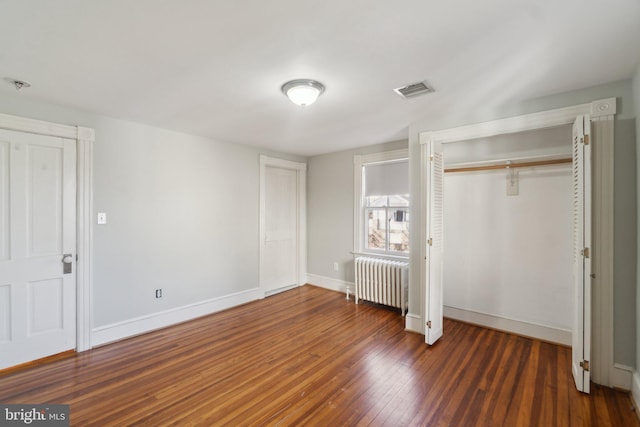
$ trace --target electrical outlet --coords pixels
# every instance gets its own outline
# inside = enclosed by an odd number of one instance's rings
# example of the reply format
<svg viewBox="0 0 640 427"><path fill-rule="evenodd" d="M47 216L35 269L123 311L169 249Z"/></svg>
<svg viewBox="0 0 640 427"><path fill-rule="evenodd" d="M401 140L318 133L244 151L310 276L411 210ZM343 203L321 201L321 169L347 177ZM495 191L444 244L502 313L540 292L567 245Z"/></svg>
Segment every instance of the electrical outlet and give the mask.
<svg viewBox="0 0 640 427"><path fill-rule="evenodd" d="M333 265L334 271L337 272L339 271L339 264L338 262L334 262Z"/></svg>
<svg viewBox="0 0 640 427"><path fill-rule="evenodd" d="M158 298L162 298L162 289L156 289L155 292L155 297Z"/></svg>

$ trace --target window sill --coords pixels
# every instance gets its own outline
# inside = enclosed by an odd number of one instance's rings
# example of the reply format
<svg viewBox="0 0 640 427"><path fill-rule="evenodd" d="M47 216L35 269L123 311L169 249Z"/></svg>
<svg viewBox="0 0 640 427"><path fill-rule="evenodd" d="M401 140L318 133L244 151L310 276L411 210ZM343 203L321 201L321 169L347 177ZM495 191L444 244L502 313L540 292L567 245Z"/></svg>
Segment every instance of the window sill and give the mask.
<svg viewBox="0 0 640 427"><path fill-rule="evenodd" d="M409 254L405 255L393 255L384 253L370 252L364 252L352 251L351 253L355 256L368 256L381 258L388 259L403 261L409 261Z"/></svg>

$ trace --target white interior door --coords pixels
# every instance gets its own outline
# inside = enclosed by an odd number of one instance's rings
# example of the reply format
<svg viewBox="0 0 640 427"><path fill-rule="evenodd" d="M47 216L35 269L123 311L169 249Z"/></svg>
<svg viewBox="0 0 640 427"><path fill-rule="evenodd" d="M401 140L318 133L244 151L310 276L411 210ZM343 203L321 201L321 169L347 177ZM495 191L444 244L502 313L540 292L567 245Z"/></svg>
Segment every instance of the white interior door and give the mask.
<svg viewBox="0 0 640 427"><path fill-rule="evenodd" d="M12 366L75 348L76 321L75 257L76 251L76 153L74 140L9 131L0 130L0 369ZM66 254L67 266L62 262Z"/></svg>
<svg viewBox="0 0 640 427"><path fill-rule="evenodd" d="M264 173L264 226L262 256L261 282L266 295L272 294L287 289L298 284L298 240L299 225L298 220L299 205L298 200L298 171L290 169L266 165Z"/></svg>
<svg viewBox="0 0 640 427"><path fill-rule="evenodd" d="M427 181L426 186L427 237L426 258L426 287L425 316L426 320L425 331L425 342L431 346L443 335L443 195L444 162L442 144L430 141L426 146L427 151L426 172Z"/></svg>
<svg viewBox="0 0 640 427"><path fill-rule="evenodd" d="M589 370L591 331L591 256L590 252L591 244L591 162L590 119L589 115L577 116L573 126L573 197L574 277L574 293L575 297L573 330L572 335L572 371L577 389L588 394L590 390L590 374Z"/></svg>

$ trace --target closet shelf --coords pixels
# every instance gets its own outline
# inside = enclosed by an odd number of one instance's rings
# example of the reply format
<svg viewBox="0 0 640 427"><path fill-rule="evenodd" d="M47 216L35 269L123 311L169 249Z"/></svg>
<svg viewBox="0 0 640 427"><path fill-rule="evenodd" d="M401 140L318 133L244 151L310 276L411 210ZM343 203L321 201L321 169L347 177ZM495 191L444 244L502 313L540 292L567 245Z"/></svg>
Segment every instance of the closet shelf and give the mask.
<svg viewBox="0 0 640 427"><path fill-rule="evenodd" d="M512 162L508 163L485 165L473 166L449 167L444 169L444 173L455 172L467 172L474 171L493 170L515 168L529 167L561 164L572 163L572 158L557 158L553 159L533 161Z"/></svg>

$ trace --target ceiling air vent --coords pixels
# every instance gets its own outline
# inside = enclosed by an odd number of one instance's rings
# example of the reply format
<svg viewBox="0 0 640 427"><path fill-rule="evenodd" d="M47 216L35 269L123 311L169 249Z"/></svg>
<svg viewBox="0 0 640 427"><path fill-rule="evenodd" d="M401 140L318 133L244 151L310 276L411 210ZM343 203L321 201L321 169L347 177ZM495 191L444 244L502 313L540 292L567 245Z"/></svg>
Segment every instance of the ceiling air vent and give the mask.
<svg viewBox="0 0 640 427"><path fill-rule="evenodd" d="M406 86L394 89L396 93L404 98L409 98L425 94L434 92L435 90L424 82L420 82L407 85Z"/></svg>

